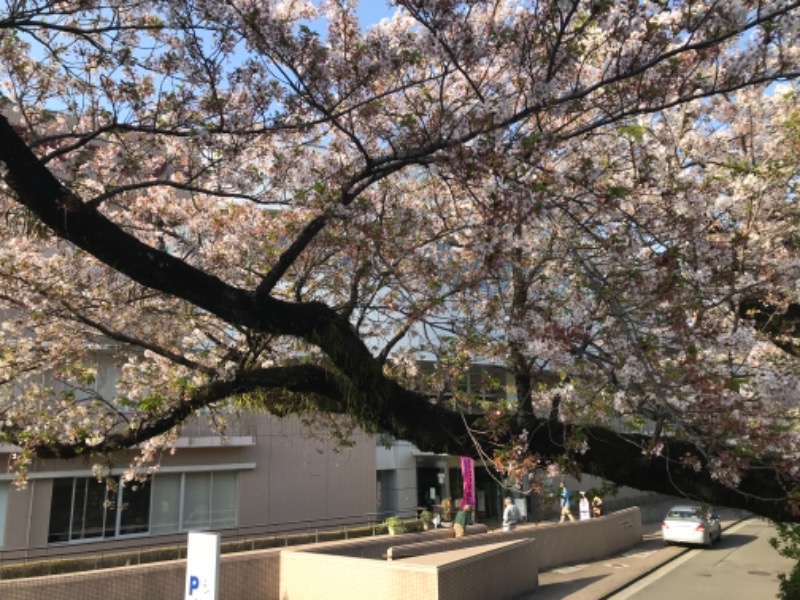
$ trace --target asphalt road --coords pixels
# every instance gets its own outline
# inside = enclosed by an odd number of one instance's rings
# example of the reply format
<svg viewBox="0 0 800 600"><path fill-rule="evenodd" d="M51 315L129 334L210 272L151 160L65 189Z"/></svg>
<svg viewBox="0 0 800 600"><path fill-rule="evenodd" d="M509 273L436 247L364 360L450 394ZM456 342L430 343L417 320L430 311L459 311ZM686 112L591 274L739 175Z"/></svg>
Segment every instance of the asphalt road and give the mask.
<svg viewBox="0 0 800 600"><path fill-rule="evenodd" d="M776 598L779 573L789 573L794 563L783 558L766 542L775 532L766 521L754 518L746 519L737 511L722 509L723 537L711 550L683 546L664 546L660 532L660 523L648 523L643 526L645 535L642 544L622 554L591 563L571 565L539 573L539 589L516 600L661 600L726 599L766 600Z"/></svg>
<svg viewBox="0 0 800 600"><path fill-rule="evenodd" d="M760 519L749 519L734 526L724 532L722 540L710 549L690 549L681 556L622 591L609 597L613 600L665 600L701 598L705 600L762 599L776 598L779 589L778 574L790 572L793 562L778 555L767 540L775 535L775 529L767 522Z"/></svg>

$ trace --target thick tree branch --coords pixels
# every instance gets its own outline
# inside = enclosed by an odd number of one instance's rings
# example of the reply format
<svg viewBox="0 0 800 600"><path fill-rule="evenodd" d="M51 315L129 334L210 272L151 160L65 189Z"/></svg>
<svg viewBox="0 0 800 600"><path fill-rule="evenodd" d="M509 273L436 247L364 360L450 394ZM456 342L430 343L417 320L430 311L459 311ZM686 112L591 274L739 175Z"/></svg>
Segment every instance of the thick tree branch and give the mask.
<svg viewBox="0 0 800 600"><path fill-rule="evenodd" d="M693 444L662 437L663 446L656 452L649 451L653 442L649 436L619 433L600 426L582 427L579 432L587 441L587 448L577 453L562 443L574 433L574 427L554 420L543 420L527 414L514 427L515 432L528 431L528 449L546 462L569 455L580 470L592 474L600 466L600 475L621 485L703 500L726 506L742 508L777 520L800 520L800 516L791 512L784 500L792 482L768 463L755 463L744 472L740 485L735 489L725 486L710 475L701 450ZM198 408L211 406L231 397L246 396L249 405L281 416L311 410L329 413L350 414L347 404L348 385L336 374L316 365L295 365L242 372L230 381L215 381L203 386L169 411L135 428L128 427L108 436L99 444L90 447L84 442L69 445L53 443L36 449L39 456L69 458L89 453L112 452L129 448L178 426ZM424 451L474 456L491 455L496 442L478 432L481 416L464 414L433 403L428 396L394 385L385 407L368 426L377 431L385 431L412 442ZM6 424L3 433L14 434ZM697 469L687 458L699 461ZM465 424L474 432L467 436Z"/></svg>

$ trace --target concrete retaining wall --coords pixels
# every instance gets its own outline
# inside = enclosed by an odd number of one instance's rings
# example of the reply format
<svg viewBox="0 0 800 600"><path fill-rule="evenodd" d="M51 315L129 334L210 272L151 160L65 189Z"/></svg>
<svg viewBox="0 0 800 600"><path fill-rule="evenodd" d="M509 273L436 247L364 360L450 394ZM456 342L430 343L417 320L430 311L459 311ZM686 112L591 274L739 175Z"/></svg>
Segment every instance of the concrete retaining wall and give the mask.
<svg viewBox="0 0 800 600"><path fill-rule="evenodd" d="M303 547L303 551L380 560L387 558L387 552L390 547L440 540L455 539L455 534L453 528L442 528L421 533L410 533L391 536L382 535L369 538L358 538L354 540L338 540L310 545ZM487 534L488 530L487 526L482 524L469 525L466 531L468 535Z"/></svg>
<svg viewBox="0 0 800 600"><path fill-rule="evenodd" d="M536 555L536 540L528 539L503 542L474 548L472 552L452 552L436 555L436 561L377 561L299 551L284 551L281 556L281 571L280 598L304 600L485 600L489 598L500 600L510 600L538 586L538 571L535 567Z"/></svg>
<svg viewBox="0 0 800 600"><path fill-rule="evenodd" d="M444 599L442 590L457 589L457 581L469 582L470 589L479 589L490 576L492 593L482 597L505 598L504 585L511 589L532 583L526 576L559 566L605 558L642 542L640 510L635 507L593 520L570 522L559 525L522 526L512 532L483 533L486 527L469 528L467 537L449 539L453 532L445 530L398 536L379 536L280 549L273 549L222 555L220 585L222 600L291 600L317 597L296 594L291 585L304 585L312 580L323 586L326 594L342 585L350 592L341 599L380 598L371 586L368 594L360 596L351 593L362 577L367 581L380 581L380 589L392 590L405 586L406 595L395 597L412 600ZM16 580L0 581L0 599L5 600L76 600L182 600L185 581L185 560ZM463 553L451 561L425 564L418 558L397 561L375 560L385 555L390 547L420 542L427 540L431 551L443 542L450 551ZM507 542L527 542L521 546L488 547ZM505 579L495 581L490 573L504 573ZM465 548L477 545L474 552L464 554ZM427 595L437 579L435 595ZM324 595L325 600L332 600L338 596ZM460 599L481 596L465 596L462 589ZM502 565L513 565L507 572ZM446 558L447 553L434 555Z"/></svg>
<svg viewBox="0 0 800 600"><path fill-rule="evenodd" d="M393 545L386 553L388 559L393 560L470 547L490 543L523 539L536 539L539 554L538 567L545 570L572 563L587 562L612 555L636 545L642 541L642 530L639 509L635 507L597 519L535 526L522 526L510 532L494 532L486 536L467 536L460 538L430 539Z"/></svg>
<svg viewBox="0 0 800 600"><path fill-rule="evenodd" d="M494 600L512 600L527 592L533 591L538 587L537 544L535 540L527 539L491 547L482 546L475 548L476 554L439 566L438 596L434 600L484 600L490 598Z"/></svg>
<svg viewBox="0 0 800 600"><path fill-rule="evenodd" d="M547 570L565 565L592 561L613 555L640 544L643 538L641 519L638 507L634 507L595 519L540 526L533 528L519 528L512 533L520 535L532 535L537 541L540 570Z"/></svg>

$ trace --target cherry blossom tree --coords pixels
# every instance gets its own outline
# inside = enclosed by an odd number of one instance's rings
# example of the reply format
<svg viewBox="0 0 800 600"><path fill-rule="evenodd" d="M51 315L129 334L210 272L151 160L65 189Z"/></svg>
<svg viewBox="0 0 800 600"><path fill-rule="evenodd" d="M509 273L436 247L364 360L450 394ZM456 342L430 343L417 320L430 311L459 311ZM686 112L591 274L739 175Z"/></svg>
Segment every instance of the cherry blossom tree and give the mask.
<svg viewBox="0 0 800 600"><path fill-rule="evenodd" d="M21 447L14 466L22 472L35 457L105 454L140 445L144 462L172 439L186 419L202 410L221 420L232 406L255 407L278 415L301 414L345 437L350 426L389 432L426 450L485 457L511 478L540 469L596 473L619 484L696 497L782 519L797 519L800 274L796 193L800 134L797 92L800 1L663 2L586 0L396 1L393 16L367 28L358 22L355 2L207 0L203 2L83 2L11 2L0 15L2 211L0 381L0 436ZM475 362L503 366L511 380L485 381L516 401L482 403L460 389L459 378ZM114 395L97 392L97 352L112 352L120 372ZM420 373L417 358L436 355L435 370Z"/></svg>

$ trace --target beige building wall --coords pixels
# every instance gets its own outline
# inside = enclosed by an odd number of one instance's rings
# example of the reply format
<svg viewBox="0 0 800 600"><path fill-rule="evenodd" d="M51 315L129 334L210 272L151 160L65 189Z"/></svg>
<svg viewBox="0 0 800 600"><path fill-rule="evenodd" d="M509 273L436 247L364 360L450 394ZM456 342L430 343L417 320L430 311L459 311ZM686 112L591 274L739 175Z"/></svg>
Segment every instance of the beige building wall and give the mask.
<svg viewBox="0 0 800 600"><path fill-rule="evenodd" d="M260 421L255 445L247 449L244 455L257 463L258 469L243 474L240 478L241 517L239 526L246 527L268 523L288 523L309 521L334 522L338 519L363 516L366 521L375 511L375 443L371 437L361 432L354 434L354 447L340 448L329 438L318 438L296 419Z"/></svg>
<svg viewBox="0 0 800 600"><path fill-rule="evenodd" d="M373 520L376 507L375 486L375 443L371 437L361 432L354 433L353 447L339 448L321 432L314 436L297 418L280 419L264 414L250 413L232 421L226 442L195 423L187 428L188 434L179 440L175 454L165 454L160 463L162 473L184 473L218 471L238 472L236 525L230 533L247 535L247 529L279 529L313 527L361 518L363 524ZM6 506L4 539L0 540L0 559L11 552L32 549L80 549L85 552L92 546L110 546L111 540L51 544L47 541L54 479L60 477L91 477L92 461L84 459L60 460L36 460L30 469L27 487L19 490L11 482L12 474L0 474L0 484L8 487ZM111 472L119 475L130 463L132 455L119 457ZM114 542L142 543L141 536L114 537ZM0 446L0 461L6 461L12 448Z"/></svg>

